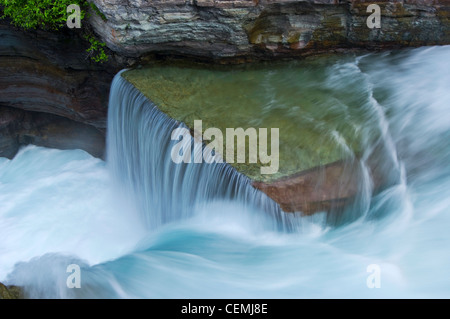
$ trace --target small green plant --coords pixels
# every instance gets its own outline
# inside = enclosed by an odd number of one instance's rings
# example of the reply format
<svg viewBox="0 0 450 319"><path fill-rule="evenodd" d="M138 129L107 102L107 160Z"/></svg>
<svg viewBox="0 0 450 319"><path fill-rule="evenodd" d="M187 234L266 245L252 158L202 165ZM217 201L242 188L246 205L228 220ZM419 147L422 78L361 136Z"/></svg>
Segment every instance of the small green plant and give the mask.
<svg viewBox="0 0 450 319"><path fill-rule="evenodd" d="M97 40L93 35L85 35L84 38L92 45L86 50L89 54L88 57L90 57L94 62L101 63L108 61L108 55L105 53L104 48L106 44Z"/></svg>
<svg viewBox="0 0 450 319"><path fill-rule="evenodd" d="M0 18L8 17L11 19L13 24L24 29L34 29L39 28L47 30L57 30L64 26L65 26L67 18L67 7L71 4L76 4L80 6L80 8L84 8L86 4L85 0L59 0L55 1L51 0L0 0L0 5L3 9L3 14ZM83 19L85 14L85 10L81 10L81 19Z"/></svg>
<svg viewBox="0 0 450 319"><path fill-rule="evenodd" d="M107 18L106 17L98 8L93 2L89 2L90 6L95 13L105 22L107 21Z"/></svg>
<svg viewBox="0 0 450 319"><path fill-rule="evenodd" d="M92 3L85 0L0 0L0 8L3 12L2 18L8 17L14 25L22 28L26 30L35 29L53 30L56 31L66 26L68 16L67 7L72 4L76 4L80 6L81 19L85 18L89 6L105 21L107 20L104 14ZM88 34L83 37L91 44L87 51L89 56L93 62L102 63L108 61L108 56L105 52L105 43L98 41L92 34Z"/></svg>

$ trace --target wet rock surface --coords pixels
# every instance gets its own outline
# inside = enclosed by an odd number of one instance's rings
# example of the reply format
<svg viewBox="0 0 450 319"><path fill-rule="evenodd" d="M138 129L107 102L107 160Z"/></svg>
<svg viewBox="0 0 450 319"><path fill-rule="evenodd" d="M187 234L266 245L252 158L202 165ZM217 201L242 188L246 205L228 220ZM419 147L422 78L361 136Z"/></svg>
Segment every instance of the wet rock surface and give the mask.
<svg viewBox="0 0 450 319"><path fill-rule="evenodd" d="M13 157L21 145L32 143L39 145L64 149L78 147L98 156L102 156L104 152L104 141L99 141L99 136L104 140L103 133L106 128L106 117L110 83L114 75L121 67L113 61L102 65L90 62L86 53L87 43L73 30L64 30L60 32L32 31L24 31L9 25L7 21L2 20L0 24L0 131L0 156Z"/></svg>
<svg viewBox="0 0 450 319"><path fill-rule="evenodd" d="M50 113L95 126L99 128L105 128L109 87L111 81L119 67L111 65L100 65L90 62L85 51L88 45L73 30L64 30L60 32L30 31L24 31L13 27L4 21L0 26L0 105L32 111Z"/></svg>
<svg viewBox="0 0 450 319"><path fill-rule="evenodd" d="M0 107L0 157L13 158L21 146L31 144L39 146L61 149L82 149L88 152L93 156L102 158L104 155L105 141L103 132L90 125L77 122L63 117L41 112L33 112L7 107Z"/></svg>
<svg viewBox="0 0 450 319"><path fill-rule="evenodd" d="M15 286L5 286L4 284L0 283L0 299L23 299L23 294L20 288Z"/></svg>
<svg viewBox="0 0 450 319"><path fill-rule="evenodd" d="M450 2L446 0L407 0L398 2L353 0L165 0L148 1L136 0L93 0L102 15L92 14L89 23L111 50L111 62L101 65L90 63L86 51L88 45L75 30L65 30L57 33L41 31L24 32L9 25L7 21L0 22L0 156L12 158L21 145L32 144L65 149L81 148L98 157L104 155L104 136L110 83L116 73L130 63L156 55L189 57L216 62L244 62L262 59L291 58L324 52L362 48L374 50L413 46L450 44ZM348 163L332 163L322 167L298 173L271 183L254 183L255 187L265 192L277 201L287 211L301 210L308 213L340 205L355 193L354 174L347 177ZM369 29L366 22L370 14L366 11L369 4L378 4L381 9L381 28ZM292 199L308 197L310 202ZM324 182L319 187L318 180Z"/></svg>
<svg viewBox="0 0 450 319"><path fill-rule="evenodd" d="M250 60L298 56L341 48L358 47L376 49L395 47L429 45L450 43L450 5L448 1L426 1L416 0L393 2L388 1L332 0L308 0L304 1L274 0L181 0L157 1L93 0L106 19L94 14L90 21L96 31L111 49L123 55L137 57L151 53L176 54L214 59L241 58ZM368 4L378 4L381 10L381 28L369 28L366 23L371 12L367 12Z"/></svg>

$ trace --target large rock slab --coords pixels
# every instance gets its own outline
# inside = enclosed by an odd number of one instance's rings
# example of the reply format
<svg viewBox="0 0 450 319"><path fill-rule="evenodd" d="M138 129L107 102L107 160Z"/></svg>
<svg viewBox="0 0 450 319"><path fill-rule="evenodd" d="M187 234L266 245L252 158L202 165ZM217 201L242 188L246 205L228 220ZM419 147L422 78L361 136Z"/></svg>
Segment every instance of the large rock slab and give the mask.
<svg viewBox="0 0 450 319"><path fill-rule="evenodd" d="M341 209L365 191L375 193L396 183L399 177L383 140L371 91L364 72L350 66L355 64L353 55L310 57L299 62L260 64L249 66L223 66L214 68L207 65L175 65L157 64L124 72L122 76L130 82L170 117L186 125L196 140L211 128L219 129L223 136L223 149L215 149L227 163L251 179L253 186L270 196L286 212L299 212L310 214L322 211L335 211ZM250 160L250 139L242 146L246 157L244 162L229 161L227 156L229 141L233 144L232 155L233 161L239 148L238 139L228 140L227 130L239 128L246 131L253 129L257 132L263 128L279 130L279 166L275 173L263 174L261 168L273 164ZM368 60L358 66L364 69L364 64L370 65L372 60ZM267 145L267 154L273 154L274 149ZM210 140L203 137L203 144L208 145ZM256 133L259 142L261 135Z"/></svg>
<svg viewBox="0 0 450 319"><path fill-rule="evenodd" d="M327 78L326 67L332 65L334 57L320 57L299 62L279 63L267 65L211 67L207 65L190 66L161 64L124 72L122 75L160 108L165 113L176 120L185 123L191 130L201 130L195 126L195 121L202 120L202 135L208 128L218 128L223 134L223 150L217 150L227 162L253 180L268 182L318 166L332 163L346 157L351 157L360 150L361 140L354 130L364 123L368 126L372 125L356 107L349 108L343 103L336 103L336 89L326 87ZM260 155L257 162L253 164L248 154L248 145L237 145L234 151L241 150L246 154L245 162L239 161L235 156L234 161L228 160L226 152L228 146L227 129L258 130L267 128L267 156L277 151L279 155L279 164L275 172L268 174L260 173L263 167L274 167L275 163L262 163ZM279 148L272 151L270 140L273 129L279 130ZM339 139L346 140L340 144Z"/></svg>
<svg viewBox="0 0 450 319"><path fill-rule="evenodd" d="M22 290L18 287L14 286L5 286L4 284L0 283L0 299L23 299L23 294Z"/></svg>
<svg viewBox="0 0 450 319"><path fill-rule="evenodd" d="M185 55L213 59L250 59L297 56L333 49L355 47L378 49L392 47L429 45L450 43L450 3L445 0L430 1L414 0L404 1L322 0L186 0L157 1L93 0L106 19L92 14L90 21L96 31L112 50L126 56L140 57L150 53ZM371 29L367 27L366 21L370 14L366 11L369 4L378 4L381 9L381 28Z"/></svg>

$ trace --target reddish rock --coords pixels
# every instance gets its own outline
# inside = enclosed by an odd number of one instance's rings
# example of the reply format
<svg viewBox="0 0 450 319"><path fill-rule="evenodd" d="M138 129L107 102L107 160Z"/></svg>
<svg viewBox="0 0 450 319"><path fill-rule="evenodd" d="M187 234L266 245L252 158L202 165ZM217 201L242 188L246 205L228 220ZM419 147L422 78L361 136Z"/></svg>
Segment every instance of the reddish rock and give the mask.
<svg viewBox="0 0 450 319"><path fill-rule="evenodd" d="M322 211L336 211L351 203L362 187L362 182L368 182L373 193L377 193L390 186L398 183L400 175L393 158L388 154L389 150L385 149L384 145L380 143L374 149L363 165L359 159L343 160L317 167L268 183L254 181L253 186L262 191L279 204L284 212L301 212L307 216ZM367 176L371 180L364 180ZM363 173L365 168L367 174Z"/></svg>
<svg viewBox="0 0 450 319"><path fill-rule="evenodd" d="M358 191L360 173L358 173L357 161L339 161L327 165L307 170L291 176L268 183L260 182L253 182L253 186L262 191L278 203L284 212L302 212L307 215L320 211L327 211L341 207L349 201Z"/></svg>

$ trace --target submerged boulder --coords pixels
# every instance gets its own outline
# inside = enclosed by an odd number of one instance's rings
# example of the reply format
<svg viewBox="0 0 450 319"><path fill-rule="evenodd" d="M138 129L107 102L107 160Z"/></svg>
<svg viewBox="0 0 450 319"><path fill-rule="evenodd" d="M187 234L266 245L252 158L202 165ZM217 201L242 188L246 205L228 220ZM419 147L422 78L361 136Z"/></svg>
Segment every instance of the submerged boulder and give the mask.
<svg viewBox="0 0 450 319"><path fill-rule="evenodd" d="M268 195L286 212L301 212L305 214L342 209L367 187L375 192L395 181L396 177L392 172L393 165L385 155L387 151L380 139L381 134L371 94L364 81L365 75L356 68L355 72L341 77L337 85L331 81L334 77L330 72L337 63L354 63L355 56L336 57L324 56L293 63L258 64L251 66L225 66L217 68L201 65L194 66L157 64L124 72L122 76L131 83L168 116L187 126L188 141L193 135L195 143L203 143L210 154L218 154L216 162L224 161L251 180L253 186ZM189 157L195 150L193 143L186 143L185 137L175 130L166 140L178 140L179 149L171 157L175 162L196 163L208 162L203 151L202 157L193 160ZM380 161L387 167L379 168Z"/></svg>

